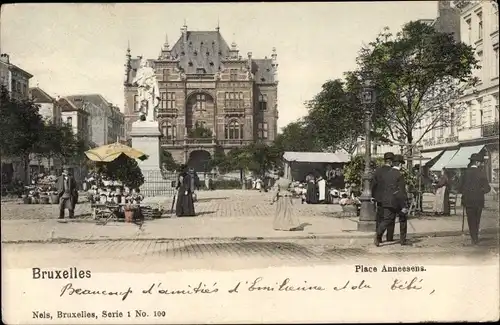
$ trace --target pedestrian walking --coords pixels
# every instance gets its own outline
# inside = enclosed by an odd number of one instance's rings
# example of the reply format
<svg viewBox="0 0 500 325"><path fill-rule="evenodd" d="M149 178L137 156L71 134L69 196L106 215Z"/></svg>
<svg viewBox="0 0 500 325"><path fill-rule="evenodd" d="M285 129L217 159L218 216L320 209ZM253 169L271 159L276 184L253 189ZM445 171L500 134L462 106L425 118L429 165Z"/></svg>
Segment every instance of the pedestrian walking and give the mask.
<svg viewBox="0 0 500 325"><path fill-rule="evenodd" d="M371 189L372 195L375 201L376 207L376 226L375 231L377 231L379 225L383 218L384 212L382 205L383 197L382 199L383 191L385 186L384 182L385 178L384 177L387 172L392 169L393 165L394 153L390 152L384 153L384 165L376 169L372 179ZM387 241L394 241L393 237L394 233L395 223L391 223L388 227L386 237Z"/></svg>
<svg viewBox="0 0 500 325"><path fill-rule="evenodd" d="M300 224L298 218L293 215L293 194L289 191L291 183L288 179L284 178L284 174L281 170L278 174L279 177L274 186L276 190L274 194L272 204L276 204L276 210L274 219L273 224L273 229L280 231L294 231L299 230Z"/></svg>
<svg viewBox="0 0 500 325"><path fill-rule="evenodd" d="M176 216L180 217L185 216L195 216L195 212L193 200L194 183L193 183L191 174L188 169L186 165L181 165L181 171L178 176L176 189L178 190L177 196L176 209Z"/></svg>
<svg viewBox="0 0 500 325"><path fill-rule="evenodd" d="M70 219L74 218L74 212L78 199L78 193L76 181L73 176L69 173L67 169L64 169L60 177L58 177L56 185L58 193L59 199L59 219L65 219L65 209L69 210L69 217Z"/></svg>
<svg viewBox="0 0 500 325"><path fill-rule="evenodd" d="M470 163L463 176L460 183L459 191L462 195L462 204L465 208L472 244L475 245L479 243L479 229L482 210L484 207L485 200L484 196L491 190L490 186L484 171L481 166L484 161L483 157L478 154L472 154L469 159Z"/></svg>
<svg viewBox="0 0 500 325"><path fill-rule="evenodd" d="M383 191L381 196L383 212L383 218L378 226L374 242L376 246L379 246L382 241L382 236L392 223L395 223L395 219L399 217L400 229L400 245L410 245L406 239L407 233L407 221L408 205L407 207L408 198L404 176L399 170L404 162L402 155L394 155L392 168L383 175Z"/></svg>

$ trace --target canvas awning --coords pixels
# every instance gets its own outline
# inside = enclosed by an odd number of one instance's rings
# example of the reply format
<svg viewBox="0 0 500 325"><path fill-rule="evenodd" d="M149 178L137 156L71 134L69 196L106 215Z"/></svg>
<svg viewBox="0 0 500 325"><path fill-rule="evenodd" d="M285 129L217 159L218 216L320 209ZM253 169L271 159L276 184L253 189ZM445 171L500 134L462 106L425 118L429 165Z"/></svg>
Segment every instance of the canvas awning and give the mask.
<svg viewBox="0 0 500 325"><path fill-rule="evenodd" d="M475 153L479 153L484 147L484 145L477 145L479 146L475 146L461 147L451 160L443 167L447 168L452 169L466 168L469 163L469 159L471 155Z"/></svg>
<svg viewBox="0 0 500 325"><path fill-rule="evenodd" d="M457 152L459 150L448 150L444 152L438 160L430 169L432 171L441 171L448 163L454 156Z"/></svg>
<svg viewBox="0 0 500 325"><path fill-rule="evenodd" d="M436 150L438 151L422 152L421 153L422 161L422 165L428 165L426 166L432 165L434 164L444 151L445 150ZM418 160L419 159L415 160L418 161Z"/></svg>
<svg viewBox="0 0 500 325"><path fill-rule="evenodd" d="M317 163L345 163L350 160L347 154L339 152L335 153L317 152L284 152L283 159L290 162Z"/></svg>

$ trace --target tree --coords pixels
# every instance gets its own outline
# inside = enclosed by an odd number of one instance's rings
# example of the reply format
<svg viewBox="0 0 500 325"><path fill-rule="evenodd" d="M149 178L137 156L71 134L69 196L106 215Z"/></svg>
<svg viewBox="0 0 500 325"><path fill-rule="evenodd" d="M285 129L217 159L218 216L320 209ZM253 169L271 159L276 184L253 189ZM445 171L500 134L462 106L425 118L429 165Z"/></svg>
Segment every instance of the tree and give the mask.
<svg viewBox="0 0 500 325"><path fill-rule="evenodd" d="M189 131L188 136L191 138L200 138L207 139L212 138L213 134L211 130L196 122L195 125L195 127Z"/></svg>
<svg viewBox="0 0 500 325"><path fill-rule="evenodd" d="M60 126L52 122L48 122L43 125L41 132L35 145L35 153L40 157L45 157L48 161L48 165L49 171L52 158L56 157L63 150L62 145L62 138L64 135L62 128L65 126Z"/></svg>
<svg viewBox="0 0 500 325"><path fill-rule="evenodd" d="M378 109L375 113L383 123L383 133L394 142L404 140L406 144L417 144L427 133L434 129L453 126L461 123L460 116L464 113L465 105L459 99L467 89L475 85L477 79L473 77L473 73L478 67L473 48L463 43L456 42L451 34L440 33L431 26L421 22L410 22L403 27L402 31L393 36L387 27L375 40L361 50L358 60L359 74L368 74L373 80L377 95ZM412 155L413 149L410 145L408 154Z"/></svg>
<svg viewBox="0 0 500 325"><path fill-rule="evenodd" d="M286 151L297 151L301 152L312 151L320 151L320 147L315 136L311 127L305 120L300 120L288 124L277 137L274 142L274 146L279 150L283 152Z"/></svg>
<svg viewBox="0 0 500 325"><path fill-rule="evenodd" d="M164 166L167 171L178 171L180 168L180 164L175 161L172 155L168 150L164 149L162 149L160 153L160 158L161 166Z"/></svg>
<svg viewBox="0 0 500 325"><path fill-rule="evenodd" d="M16 100L11 98L7 89L2 86L0 90L0 152L3 157L7 156L12 157L21 157L24 163L25 177L25 182L28 182L28 166L30 153L33 153L43 125L42 119L39 113L39 107L30 100Z"/></svg>
<svg viewBox="0 0 500 325"><path fill-rule="evenodd" d="M137 189L144 184L144 178L142 172L140 168L135 160L123 154L111 162L103 163L105 162L99 162L96 164L97 172L106 177L110 179L119 181L125 186L133 189Z"/></svg>

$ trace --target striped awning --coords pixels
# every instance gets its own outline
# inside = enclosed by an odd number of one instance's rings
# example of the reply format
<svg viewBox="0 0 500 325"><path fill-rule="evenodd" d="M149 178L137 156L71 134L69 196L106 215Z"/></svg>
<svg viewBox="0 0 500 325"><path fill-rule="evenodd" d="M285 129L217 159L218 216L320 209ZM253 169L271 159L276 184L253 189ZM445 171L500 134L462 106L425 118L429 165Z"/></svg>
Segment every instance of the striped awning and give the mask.
<svg viewBox="0 0 500 325"><path fill-rule="evenodd" d="M482 145L477 145L479 146L475 146L461 147L451 160L443 167L450 169L455 169L466 168L470 161L469 160L470 156L475 153L478 153L486 146Z"/></svg>
<svg viewBox="0 0 500 325"><path fill-rule="evenodd" d="M444 152L438 160L430 169L432 171L441 171L448 163L454 156L457 152L459 150L448 150Z"/></svg>

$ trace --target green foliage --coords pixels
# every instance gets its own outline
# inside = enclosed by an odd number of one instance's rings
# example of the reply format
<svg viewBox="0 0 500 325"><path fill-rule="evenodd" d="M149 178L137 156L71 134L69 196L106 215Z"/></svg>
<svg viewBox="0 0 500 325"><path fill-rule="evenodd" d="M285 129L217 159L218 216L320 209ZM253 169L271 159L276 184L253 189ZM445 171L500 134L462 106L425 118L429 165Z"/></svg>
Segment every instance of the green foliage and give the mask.
<svg viewBox="0 0 500 325"><path fill-rule="evenodd" d="M281 134L279 134L274 142L274 146L279 152L292 151L304 152L309 151L319 151L320 147L317 141L314 131L310 125L304 120L299 120L299 121L290 123L285 127L282 130Z"/></svg>
<svg viewBox="0 0 500 325"><path fill-rule="evenodd" d="M214 180L213 183L213 187L218 190L223 189L241 189L241 181L239 180L233 179L229 180L225 180L221 179L223 180Z"/></svg>
<svg viewBox="0 0 500 325"><path fill-rule="evenodd" d="M365 159L363 155L355 155L350 162L345 165L343 171L345 179L346 184L354 184L354 188L358 190L362 190L362 178L364 173L365 165ZM417 188L417 182L418 180L416 176L412 171L402 167L401 171L405 179L406 184L409 191L412 191ZM384 161L382 157L378 157L372 160L372 172L377 168L383 165Z"/></svg>
<svg viewBox="0 0 500 325"><path fill-rule="evenodd" d="M189 138L193 138L200 139L200 138L205 139L212 138L213 134L211 130L196 122L194 128L190 130L188 134Z"/></svg>
<svg viewBox="0 0 500 325"><path fill-rule="evenodd" d="M43 126L43 122L39 112L39 107L31 101L27 100L20 101L10 98L8 90L2 86L0 92L0 149L2 156L22 156L27 159L28 155L34 152L34 148L39 138Z"/></svg>
<svg viewBox="0 0 500 325"><path fill-rule="evenodd" d="M280 165L281 152L276 146L269 146L263 143L253 143L243 147L234 149L229 152L221 166L226 170L247 170L252 172L257 175L264 175L266 171L268 171L276 168Z"/></svg>
<svg viewBox="0 0 500 325"><path fill-rule="evenodd" d="M144 182L144 178L142 172L140 168L135 160L123 154L113 161L108 163L100 162L96 163L96 171L102 175L110 179L120 181L125 186L130 188L135 189L139 188Z"/></svg>
<svg viewBox="0 0 500 325"><path fill-rule="evenodd" d="M357 61L361 72L372 79L376 90L378 107L376 113L383 123L383 131L385 135L395 141L403 140L407 143L418 143L424 135L434 129L459 124L465 108L465 104L458 101L466 89L474 85L478 81L473 76L473 71L478 67L473 48L463 43L456 42L451 35L438 32L435 28L421 22L410 22L404 26L402 32L392 35L387 27L368 47L362 49ZM413 138L420 122L423 118L430 118L430 123L419 133L420 139Z"/></svg>
<svg viewBox="0 0 500 325"><path fill-rule="evenodd" d="M180 167L181 164L176 162L173 157L171 153L167 150L163 148L160 152L160 162L161 166L165 168L168 171L177 171L181 168Z"/></svg>

